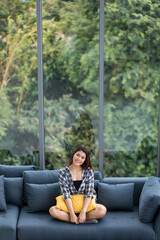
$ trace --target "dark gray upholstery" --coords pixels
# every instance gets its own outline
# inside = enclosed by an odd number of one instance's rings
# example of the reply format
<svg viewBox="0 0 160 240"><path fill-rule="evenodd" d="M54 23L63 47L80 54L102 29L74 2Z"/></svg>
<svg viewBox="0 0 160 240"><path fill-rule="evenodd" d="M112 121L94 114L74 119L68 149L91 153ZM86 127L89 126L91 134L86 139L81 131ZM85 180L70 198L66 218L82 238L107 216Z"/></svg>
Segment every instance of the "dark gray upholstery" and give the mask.
<svg viewBox="0 0 160 240"><path fill-rule="evenodd" d="M99 182L101 183L98 183L98 203L99 203L105 206L109 210L122 210L129 211L133 210L133 199L134 183L113 184L108 184L104 183Z"/></svg>
<svg viewBox="0 0 160 240"><path fill-rule="evenodd" d="M37 171L24 171L23 175L24 181L24 195L25 203L27 200L27 192L26 185L27 183L36 184L46 184L55 183L59 181L59 170L39 170Z"/></svg>
<svg viewBox="0 0 160 240"><path fill-rule="evenodd" d="M19 215L19 207L15 205L11 204L7 204L7 211L5 212L0 212L0 240L16 240L16 231L17 223Z"/></svg>
<svg viewBox="0 0 160 240"><path fill-rule="evenodd" d="M23 175L24 179L24 186L26 183L41 184L54 183L59 181L59 170L39 170L35 171L24 171Z"/></svg>
<svg viewBox="0 0 160 240"><path fill-rule="evenodd" d="M24 186L26 183L41 184L54 183L59 181L59 170L41 170L37 171L24 171L23 175L24 177ZM100 172L96 171L94 173L94 179L100 181L102 181L102 176Z"/></svg>
<svg viewBox="0 0 160 240"><path fill-rule="evenodd" d="M101 227L99 228L103 230L104 236L106 236L106 239L113 240L147 240L156 239L154 230L153 229L152 223L142 223L139 218L138 207L134 207L134 211L112 211L108 212L104 218L99 222Z"/></svg>
<svg viewBox="0 0 160 240"><path fill-rule="evenodd" d="M94 240L147 240L155 240L155 233L152 226L152 223L143 223L139 220L138 211L138 207L134 207L134 211L124 211L108 212L105 217L100 220L97 224L81 224L77 225L69 223L62 222L54 219L47 213L27 213L27 209L28 208L24 207L21 212L18 224L18 240L54 240L52 239L60 240L73 240L71 239L82 240L80 239L87 240L89 239Z"/></svg>
<svg viewBox="0 0 160 240"><path fill-rule="evenodd" d="M98 191L98 182L102 182L102 175L99 171L95 171L94 174L94 188L97 193Z"/></svg>
<svg viewBox="0 0 160 240"><path fill-rule="evenodd" d="M154 231L155 229L157 239L155 240L160 240L160 208L159 210L156 217L155 218L154 223L153 227L154 225Z"/></svg>
<svg viewBox="0 0 160 240"><path fill-rule="evenodd" d="M97 180L102 181L102 176L101 172L97 171L94 171L94 179Z"/></svg>
<svg viewBox="0 0 160 240"><path fill-rule="evenodd" d="M54 205L56 205L56 197L60 195L60 185L58 181L57 183L47 184L26 184L27 194L27 200L28 212L33 212L48 211L48 209Z"/></svg>
<svg viewBox="0 0 160 240"><path fill-rule="evenodd" d="M6 199L5 195L4 184L4 176L2 176L4 175L0 176L0 211L6 211L7 209Z"/></svg>
<svg viewBox="0 0 160 240"><path fill-rule="evenodd" d="M24 207L21 212L19 221L18 226L18 239L21 240L51 240L55 239L58 240L62 239L69 240L75 239L78 240L86 240L90 239L94 240L95 239L99 240L104 238L101 238L102 233L99 230L99 226L97 229L94 224L82 224L78 225L64 222L53 219L47 212L45 213L27 213L27 209L28 208ZM96 224L97 227L99 225L97 224Z"/></svg>
<svg viewBox="0 0 160 240"><path fill-rule="evenodd" d="M148 178L144 178L142 177L138 178L137 176L137 178L127 177L123 178L125 177L120 178L122 177L117 177L113 178L104 178L102 182L110 184L114 184L127 183L134 183L134 188L133 199L134 205L139 205L139 199L142 189L144 185L144 184Z"/></svg>
<svg viewBox="0 0 160 240"><path fill-rule="evenodd" d="M23 172L28 170L33 171L37 170L36 169L36 167L32 165L16 166L4 165L0 165L0 175L4 175L4 177L21 177L23 176Z"/></svg>
<svg viewBox="0 0 160 240"><path fill-rule="evenodd" d="M139 217L142 222L152 222L160 206L160 184L158 178L152 176L148 178L148 179L145 183L140 196L139 205Z"/></svg>
<svg viewBox="0 0 160 240"><path fill-rule="evenodd" d="M134 207L133 211L112 211L108 210L107 214L96 224L81 224L77 225L56 220L50 216L48 211L31 213L28 212L28 206L23 206L20 211L18 206L10 204L6 204L8 208L6 212L0 212L0 240L70 240L74 239L79 240L83 239L84 240L160 240L160 208L153 221L149 223L144 223L140 221L139 214L139 198L144 184L148 178L105 178L102 182L110 184L134 183ZM17 173L17 168L9 168L9 166L5 167L0 166L0 170L4 170L6 176L14 175L14 179L20 172L23 173L24 179L23 191L28 183L33 185L36 184L50 184L57 183L59 179L59 170L55 170L47 171L49 170L37 171L25 171L23 167L19 168ZM17 204L17 198L19 195L16 191L22 188L15 189L17 187L13 184L11 179L6 179L6 194L8 201L13 201L12 195L15 194L14 198L14 203ZM98 191L98 182L103 180L100 172L94 172L95 182L95 187ZM46 195L44 189L39 195L40 200L42 200L42 204L44 204L43 199L45 200ZM121 197L122 191L117 197ZM11 187L13 191L8 190ZM37 198L34 203L37 204ZM36 186L36 188L40 186ZM102 193L101 197L103 197Z"/></svg>
<svg viewBox="0 0 160 240"><path fill-rule="evenodd" d="M77 231L79 227L74 224L62 222L54 219L46 212L38 213L27 213L27 208L25 207L23 208L22 208L18 224L18 239L21 240L41 240L39 239L47 240L51 240L55 239L57 240L62 239L69 240L73 239L77 239L78 235ZM92 224L92 228L93 230L95 229ZM87 226L90 224L86 224Z"/></svg>
<svg viewBox="0 0 160 240"><path fill-rule="evenodd" d="M59 182L59 170L39 170L37 171L24 171L23 175L24 179L24 193L25 203L27 199L26 196L26 185L27 183L36 184L47 184ZM97 192L98 182L101 181L102 181L102 176L100 172L96 171L94 173L95 184L95 188Z"/></svg>
<svg viewBox="0 0 160 240"><path fill-rule="evenodd" d="M21 207L22 207L23 203L23 178L21 177L16 177L12 178L4 178L4 182L5 192L6 202L9 203L17 205Z"/></svg>

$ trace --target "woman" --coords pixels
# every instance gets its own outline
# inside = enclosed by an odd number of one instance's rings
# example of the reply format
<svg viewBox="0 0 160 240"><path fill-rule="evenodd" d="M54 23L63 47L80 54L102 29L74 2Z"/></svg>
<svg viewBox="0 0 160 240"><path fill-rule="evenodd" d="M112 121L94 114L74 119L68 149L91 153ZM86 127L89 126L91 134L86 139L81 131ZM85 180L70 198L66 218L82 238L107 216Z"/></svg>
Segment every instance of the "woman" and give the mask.
<svg viewBox="0 0 160 240"><path fill-rule="evenodd" d="M59 209L54 206L49 209L49 212L51 216L59 220L73 223L77 224L82 223L87 220L95 219L99 219L103 217L106 213L106 208L100 204L96 204L96 209L86 212L90 202L93 197L95 193L94 186L94 174L92 169L92 165L89 151L84 147L80 145L73 153L69 161L69 166L64 167L60 171L59 177L61 192L64 196L64 200L69 211L69 213L63 211ZM84 202L82 210L78 217L74 212L71 199L71 194L84 194Z"/></svg>

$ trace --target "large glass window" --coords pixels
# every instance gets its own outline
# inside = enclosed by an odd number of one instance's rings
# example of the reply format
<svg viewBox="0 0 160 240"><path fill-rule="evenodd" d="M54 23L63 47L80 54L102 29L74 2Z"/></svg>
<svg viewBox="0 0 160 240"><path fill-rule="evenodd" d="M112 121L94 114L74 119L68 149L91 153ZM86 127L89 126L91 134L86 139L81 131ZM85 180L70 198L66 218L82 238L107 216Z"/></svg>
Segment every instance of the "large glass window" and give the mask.
<svg viewBox="0 0 160 240"><path fill-rule="evenodd" d="M3 164L19 165L24 164L33 164L39 167L38 150L39 139L38 128L39 124L38 117L38 102L37 67L37 38L36 15L36 1L28 1L14 0L12 1L1 1L0 22L0 102L0 163Z"/></svg>
<svg viewBox="0 0 160 240"><path fill-rule="evenodd" d="M156 175L158 154L158 130L160 61L159 52L159 40L160 32L159 28L160 8L159 0L144 1L140 0L105 0L104 35L104 160L104 176L145 176ZM45 150L45 161L46 169L58 169L66 165L72 152L77 146L84 145L90 150L94 169L98 171L99 126L99 0L42 0L43 48L44 110ZM0 21L0 146L0 164L35 164L39 169L39 136L37 60L37 37L36 14L36 0L14 0L8 3L7 1L1 2Z"/></svg>
<svg viewBox="0 0 160 240"><path fill-rule="evenodd" d="M105 58L104 69L104 82L105 86L104 105L104 176L145 176L156 175L157 168L158 148L158 118L159 96L160 59L159 54L160 49L159 42L160 31L159 26L160 8L158 0L146 1L142 1L136 0L132 1L122 0L124 1L117 0L111 1L105 0L105 17L104 21L105 26L104 47Z"/></svg>
<svg viewBox="0 0 160 240"><path fill-rule="evenodd" d="M44 79L44 99L45 151L46 169L58 169L66 165L72 152L77 146L82 145L86 146L91 152L91 156L94 168L98 170L98 131L99 127L98 122L99 106L99 1L92 0L88 1L79 0L72 1L43 0L43 57Z"/></svg>

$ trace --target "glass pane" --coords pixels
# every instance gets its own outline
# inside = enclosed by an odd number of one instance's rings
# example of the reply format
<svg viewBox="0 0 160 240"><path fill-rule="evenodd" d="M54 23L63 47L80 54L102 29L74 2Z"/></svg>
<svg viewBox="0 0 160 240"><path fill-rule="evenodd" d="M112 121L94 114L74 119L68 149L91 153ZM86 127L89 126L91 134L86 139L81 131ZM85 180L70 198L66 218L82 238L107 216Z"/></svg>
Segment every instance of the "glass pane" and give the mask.
<svg viewBox="0 0 160 240"><path fill-rule="evenodd" d="M104 105L104 176L145 176L156 175L158 151L158 130L159 80L160 74L159 39L160 31L159 27L160 5L158 0L151 1L127 0L122 1L118 0L111 1L105 0L105 47L104 82L105 86Z"/></svg>
<svg viewBox="0 0 160 240"><path fill-rule="evenodd" d="M91 157L94 169L98 169L98 133L99 95L99 1L92 0L90 1L75 0L77 1L43 0L43 41L44 45L43 50L44 84L45 138L45 160L47 169L58 169L66 165L72 152L77 146L82 145L86 146L91 152Z"/></svg>
<svg viewBox="0 0 160 240"><path fill-rule="evenodd" d="M36 5L36 1L23 1L18 0L14 1L1 1L0 22L0 91L0 163L3 164L17 165L34 164L39 168L38 151L39 138L38 133L38 100L37 77L37 49Z"/></svg>

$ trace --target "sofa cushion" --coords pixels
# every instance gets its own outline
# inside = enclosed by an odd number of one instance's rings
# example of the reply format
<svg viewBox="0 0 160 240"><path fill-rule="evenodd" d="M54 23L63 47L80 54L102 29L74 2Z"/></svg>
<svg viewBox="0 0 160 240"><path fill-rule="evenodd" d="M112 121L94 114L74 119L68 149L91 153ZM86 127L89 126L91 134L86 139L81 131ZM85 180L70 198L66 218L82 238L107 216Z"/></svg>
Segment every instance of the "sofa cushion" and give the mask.
<svg viewBox="0 0 160 240"><path fill-rule="evenodd" d="M154 229L156 233L156 236L158 240L160 239L160 210L159 208L157 215L156 213L156 217L154 223Z"/></svg>
<svg viewBox="0 0 160 240"><path fill-rule="evenodd" d="M59 182L59 170L38 170L36 171L24 171L23 177L24 179L24 194L25 202L27 201L26 186L27 183L36 184L47 184Z"/></svg>
<svg viewBox="0 0 160 240"><path fill-rule="evenodd" d="M0 176L0 211L6 211L7 209L6 201L4 189L4 176L2 176L4 175Z"/></svg>
<svg viewBox="0 0 160 240"><path fill-rule="evenodd" d="M151 223L144 224L139 220L138 211L138 207L134 208L134 210L129 212L125 211L109 212L100 220L98 220L98 223L95 228L95 224L78 224L78 225L56 220L50 216L47 212L27 213L27 207L23 207L21 211L18 223L18 240L53 240L54 237L57 240L83 240L97 240L101 239L112 240L155 240L155 233Z"/></svg>
<svg viewBox="0 0 160 240"><path fill-rule="evenodd" d="M28 184L27 182L26 186L27 194L27 198L28 212L48 211L51 206L56 205L56 199L55 199L59 194L60 196L60 187L59 183L49 184Z"/></svg>
<svg viewBox="0 0 160 240"><path fill-rule="evenodd" d="M153 228L153 224L151 223L142 223L139 218L138 208L139 207L135 206L132 211L108 211L106 215L100 220L99 219L98 228L100 225L100 229L103 233L104 238L100 238L98 239L117 240L154 240L156 239L155 232Z"/></svg>
<svg viewBox="0 0 160 240"><path fill-rule="evenodd" d="M134 188L133 199L134 205L139 206L139 200L141 192L145 183L148 178L144 177L105 177L107 178L103 178L103 183L112 184L119 184L134 183Z"/></svg>
<svg viewBox="0 0 160 240"><path fill-rule="evenodd" d="M144 185L144 186L141 193L139 205L139 216L141 221L144 222L152 222L157 211L160 205L160 184L158 178L152 176L148 178L148 179Z"/></svg>
<svg viewBox="0 0 160 240"><path fill-rule="evenodd" d="M59 221L50 216L48 212L43 212L29 213L27 212L27 208L26 206L22 208L19 219L18 224L18 239L21 240L54 240L52 239L61 240L69 240L76 239L83 240L81 239L88 240L102 239L104 238L99 238L98 233L97 227L95 227L95 224L80 224L78 225L65 222L61 221ZM81 236L82 235L85 237L81 238ZM32 229L32 231L29 230Z"/></svg>
<svg viewBox="0 0 160 240"><path fill-rule="evenodd" d="M16 204L17 205L21 207L23 204L23 178L19 177L20 178L4 178L5 194L7 204L8 203Z"/></svg>
<svg viewBox="0 0 160 240"><path fill-rule="evenodd" d="M107 207L108 210L133 210L133 197L134 183L122 184L112 184L98 183L98 203L100 203Z"/></svg>
<svg viewBox="0 0 160 240"><path fill-rule="evenodd" d="M0 240L15 240L17 239L16 234L17 236L17 225L19 214L19 207L15 205L11 204L7 204L7 211L5 212L0 212Z"/></svg>
<svg viewBox="0 0 160 240"><path fill-rule="evenodd" d="M36 167L32 165L20 166L16 166L4 165L0 165L0 175L4 175L4 177L21 177L23 176L23 172L28 170L32 171L31 170L33 171L36 170Z"/></svg>
<svg viewBox="0 0 160 240"><path fill-rule="evenodd" d="M94 188L97 194L98 194L98 182L101 182L102 180L102 176L101 172L97 171L94 171Z"/></svg>

